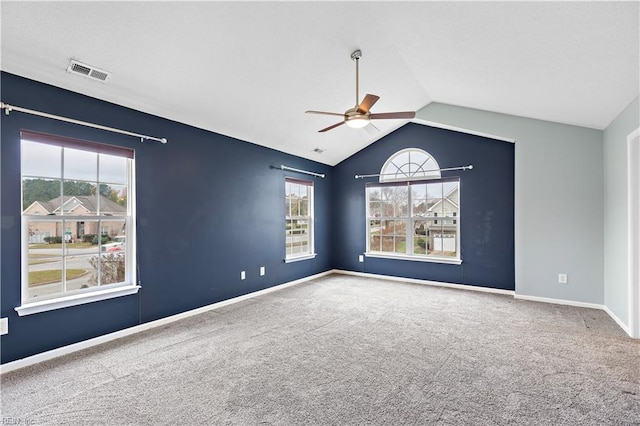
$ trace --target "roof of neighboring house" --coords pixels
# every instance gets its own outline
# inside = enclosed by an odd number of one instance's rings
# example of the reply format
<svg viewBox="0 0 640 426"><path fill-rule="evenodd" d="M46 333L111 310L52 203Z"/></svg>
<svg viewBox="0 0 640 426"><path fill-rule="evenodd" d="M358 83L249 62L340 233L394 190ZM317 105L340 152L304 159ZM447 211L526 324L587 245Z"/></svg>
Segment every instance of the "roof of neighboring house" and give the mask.
<svg viewBox="0 0 640 426"><path fill-rule="evenodd" d="M457 203L450 198L457 190L458 192L458 188L456 185L456 187L449 191L444 197L440 199L427 209L432 210L437 206L443 202L443 200L445 200L451 203L455 208L459 207Z"/></svg>
<svg viewBox="0 0 640 426"><path fill-rule="evenodd" d="M63 204L65 211L71 210L70 204L74 207L79 204L89 212L96 212L98 199L96 195L92 195L88 196L69 196L57 197L48 201L35 201L31 204L37 203L47 210L48 213L54 213L60 209L61 202ZM125 213L127 208L116 203L104 196L100 195L100 209L101 213Z"/></svg>

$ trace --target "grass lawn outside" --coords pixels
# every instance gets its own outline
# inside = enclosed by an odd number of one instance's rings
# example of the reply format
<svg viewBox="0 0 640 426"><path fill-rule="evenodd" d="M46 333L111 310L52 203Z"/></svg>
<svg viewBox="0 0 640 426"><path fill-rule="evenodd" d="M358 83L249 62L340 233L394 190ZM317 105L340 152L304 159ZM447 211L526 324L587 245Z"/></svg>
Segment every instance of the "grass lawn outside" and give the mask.
<svg viewBox="0 0 640 426"><path fill-rule="evenodd" d="M59 243L51 244L43 243L37 244L30 244L29 247L31 249L61 249L63 244ZM79 243L67 243L66 246L68 248L88 248L92 247L92 243L88 242L83 242Z"/></svg>
<svg viewBox="0 0 640 426"><path fill-rule="evenodd" d="M306 241L301 241L299 242L295 242L291 243L287 242L286 245L287 248L300 246L304 246L308 245L308 242Z"/></svg>
<svg viewBox="0 0 640 426"><path fill-rule="evenodd" d="M62 271L58 269L59 270L49 270L35 271L29 272L29 287L47 284L51 283L60 282L62 277ZM82 276L88 273L85 269L67 269L66 274L66 279L68 280Z"/></svg>
<svg viewBox="0 0 640 426"><path fill-rule="evenodd" d="M433 250L426 250L426 248L419 245L418 240L420 239L425 240L419 237L414 239L414 249L413 254L418 255L432 255L446 257L456 257L456 252L444 252ZM382 252L389 253L402 254L406 254L406 241L402 239L403 240L395 241L395 247L393 242L389 243L383 243ZM372 239L372 245L377 246L378 242Z"/></svg>

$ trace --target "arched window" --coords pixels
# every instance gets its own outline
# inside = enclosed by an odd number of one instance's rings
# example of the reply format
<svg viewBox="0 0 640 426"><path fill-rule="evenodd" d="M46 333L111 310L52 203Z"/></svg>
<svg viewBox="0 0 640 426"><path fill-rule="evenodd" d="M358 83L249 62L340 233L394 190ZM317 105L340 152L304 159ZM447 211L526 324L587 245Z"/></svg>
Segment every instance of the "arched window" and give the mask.
<svg viewBox="0 0 640 426"><path fill-rule="evenodd" d="M397 152L390 157L385 163L381 169L379 181L384 182L432 179L441 179L440 167L434 157L426 151L415 148L408 148Z"/></svg>

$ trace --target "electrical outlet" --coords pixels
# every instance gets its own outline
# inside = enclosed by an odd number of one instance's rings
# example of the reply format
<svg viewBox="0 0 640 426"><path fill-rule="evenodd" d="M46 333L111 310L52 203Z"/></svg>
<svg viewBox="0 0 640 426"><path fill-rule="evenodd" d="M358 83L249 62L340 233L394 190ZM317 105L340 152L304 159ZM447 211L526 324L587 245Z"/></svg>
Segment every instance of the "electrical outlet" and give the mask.
<svg viewBox="0 0 640 426"><path fill-rule="evenodd" d="M560 273L558 276L558 283L565 284L568 282L568 275L566 274Z"/></svg>
<svg viewBox="0 0 640 426"><path fill-rule="evenodd" d="M359 262L362 262L360 263L364 262L364 257L363 255L359 255Z"/></svg>
<svg viewBox="0 0 640 426"><path fill-rule="evenodd" d="M8 318L1 318L0 321L0 335L3 335L8 334Z"/></svg>
<svg viewBox="0 0 640 426"><path fill-rule="evenodd" d="M260 268L260 276L264 276L266 272L265 271L265 267L263 266L261 267Z"/></svg>
<svg viewBox="0 0 640 426"><path fill-rule="evenodd" d="M241 271L241 272L240 276L241 280L245 280L246 276L246 272L245 271Z"/></svg>

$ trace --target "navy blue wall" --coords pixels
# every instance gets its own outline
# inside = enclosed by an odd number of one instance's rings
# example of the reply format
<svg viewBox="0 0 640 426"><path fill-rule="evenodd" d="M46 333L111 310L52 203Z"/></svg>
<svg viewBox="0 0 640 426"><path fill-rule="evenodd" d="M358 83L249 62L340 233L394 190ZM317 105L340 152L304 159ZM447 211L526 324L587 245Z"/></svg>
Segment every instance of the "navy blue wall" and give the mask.
<svg viewBox="0 0 640 426"><path fill-rule="evenodd" d="M331 167L273 150L146 114L9 74L1 73L2 101L6 103L168 139L170 143L142 142L135 138L15 112L8 116L1 114L1 285L1 316L9 318L9 334L1 336L1 363L7 362L212 303L325 271L331 268L329 218L331 207ZM139 294L21 317L13 309L20 304L20 219L21 207L19 131L26 129L133 148L136 152L138 263L142 288ZM316 259L284 264L284 172L270 167L281 164L328 174L326 179L291 173L287 175L313 180L315 184ZM266 266L266 276L259 277L259 266ZM246 280L240 281L240 270L247 272Z"/></svg>
<svg viewBox="0 0 640 426"><path fill-rule="evenodd" d="M314 274L334 268L514 290L514 218L513 214L514 148L512 144L410 123L339 164L335 168L112 104L2 72L2 102L168 139L170 143L142 142L134 138L16 112L1 116L1 205L0 316L9 318L9 334L1 337L1 362L3 363ZM134 148L136 152L138 263L142 288L138 294L18 318L14 308L20 305L20 132L21 128ZM473 164L473 171L443 173L443 176L461 176L461 249L463 265L453 265L370 258L359 264L357 256L365 251L365 180L354 180L354 174L378 173L385 160L398 150L414 146L432 153L443 167ZM291 172L290 176L307 178L315 182L316 259L284 264L284 172L271 168L281 164L328 174L325 180ZM267 275L259 277L259 267L266 266ZM240 281L240 270L247 271L247 280Z"/></svg>
<svg viewBox="0 0 640 426"><path fill-rule="evenodd" d="M333 266L338 269L511 290L515 289L514 244L514 144L457 132L410 123L383 138L337 165L333 171L333 201L332 220ZM404 148L420 148L434 156L442 168L462 166L471 164L475 167L470 171L442 172L443 177L460 176L460 232L462 265L455 265L366 257L364 263L358 262L358 256L366 251L365 184L378 179L354 179L355 174L378 174L385 161L394 153Z"/></svg>

